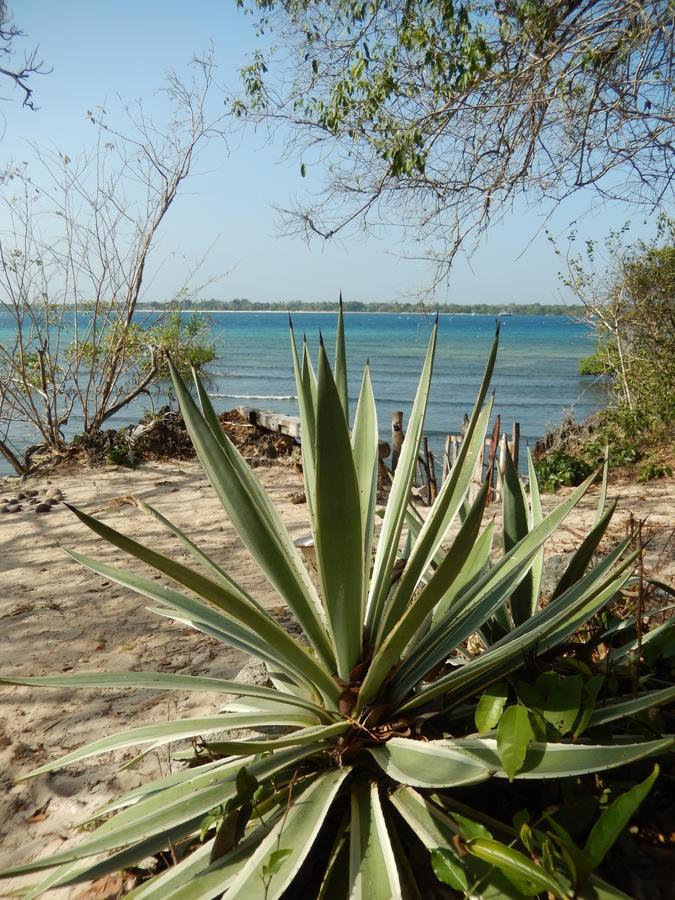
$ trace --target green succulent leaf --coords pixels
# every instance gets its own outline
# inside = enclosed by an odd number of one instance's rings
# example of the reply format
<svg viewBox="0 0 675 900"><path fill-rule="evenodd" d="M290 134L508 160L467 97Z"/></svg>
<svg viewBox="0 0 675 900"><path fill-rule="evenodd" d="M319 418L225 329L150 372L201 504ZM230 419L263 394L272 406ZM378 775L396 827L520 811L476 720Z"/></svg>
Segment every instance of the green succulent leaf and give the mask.
<svg viewBox="0 0 675 900"><path fill-rule="evenodd" d="M334 649L339 677L346 681L361 656L362 625L364 614L364 567L363 538L359 488L347 423L343 414L337 390L322 343L320 349L318 379L318 396L316 430L316 513L321 525L315 536L317 561Z"/></svg>
<svg viewBox="0 0 675 900"><path fill-rule="evenodd" d="M503 532L503 546L506 555L530 533L527 504L522 486L505 438L502 441L503 478L502 482ZM514 624L518 626L527 620L532 614L534 610L532 601L533 595L532 575L529 571L511 594L510 606Z"/></svg>
<svg viewBox="0 0 675 900"><path fill-rule="evenodd" d="M349 897L355 900L388 900L402 895L395 855L384 816L376 782L357 781L351 785L351 813L349 871Z"/></svg>
<svg viewBox="0 0 675 900"><path fill-rule="evenodd" d="M299 554L282 522L276 509L248 466L228 439L219 423L206 392L198 379L197 383L200 402L204 411L202 415L177 371L171 365L171 371L174 387L184 420L197 454L214 489L241 538L272 585L284 599L300 623L321 660L332 671L335 661L322 620L323 608Z"/></svg>

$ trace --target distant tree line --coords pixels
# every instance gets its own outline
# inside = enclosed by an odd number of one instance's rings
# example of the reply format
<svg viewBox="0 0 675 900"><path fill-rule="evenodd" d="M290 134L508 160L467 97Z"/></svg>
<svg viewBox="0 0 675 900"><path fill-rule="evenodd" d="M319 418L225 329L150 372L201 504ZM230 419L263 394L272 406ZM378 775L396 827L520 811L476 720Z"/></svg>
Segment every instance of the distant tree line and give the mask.
<svg viewBox="0 0 675 900"><path fill-rule="evenodd" d="M474 304L447 304L433 305L420 302L406 303L384 301L380 302L346 301L344 307L346 312L391 313L422 313L475 314L496 315L502 313L517 315L563 315L574 316L585 312L584 306L578 305L533 303L529 304L508 303L501 306L486 303ZM192 300L186 299L182 305L184 309L192 311L281 311L329 312L336 310L335 301L285 302L253 301L243 298L236 298L230 301L211 299ZM143 304L138 308L162 310L165 304L159 300Z"/></svg>

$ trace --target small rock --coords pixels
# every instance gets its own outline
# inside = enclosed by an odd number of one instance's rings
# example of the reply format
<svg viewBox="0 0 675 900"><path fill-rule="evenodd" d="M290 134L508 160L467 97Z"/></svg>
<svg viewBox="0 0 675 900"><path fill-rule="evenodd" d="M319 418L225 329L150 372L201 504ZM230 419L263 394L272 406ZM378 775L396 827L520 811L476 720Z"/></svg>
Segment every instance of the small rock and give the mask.
<svg viewBox="0 0 675 900"><path fill-rule="evenodd" d="M9 504L4 507L3 511L7 513L15 513L21 511L22 507L18 504Z"/></svg>
<svg viewBox="0 0 675 900"><path fill-rule="evenodd" d="M47 502L39 502L35 507L35 513L46 513L51 511L51 504Z"/></svg>
<svg viewBox="0 0 675 900"><path fill-rule="evenodd" d="M63 499L63 495L62 491L58 488L50 488L47 492L46 496L50 499L54 499L61 500Z"/></svg>
<svg viewBox="0 0 675 900"><path fill-rule="evenodd" d="M34 497L38 496L39 492L38 490L34 489L30 489L25 492L27 497Z"/></svg>
<svg viewBox="0 0 675 900"><path fill-rule="evenodd" d="M306 496L304 491L298 491L290 494L290 499L291 503L297 505L301 504L306 503Z"/></svg>
<svg viewBox="0 0 675 900"><path fill-rule="evenodd" d="M26 498L26 494L22 492L19 493L15 495L15 499L18 501L22 500Z"/></svg>

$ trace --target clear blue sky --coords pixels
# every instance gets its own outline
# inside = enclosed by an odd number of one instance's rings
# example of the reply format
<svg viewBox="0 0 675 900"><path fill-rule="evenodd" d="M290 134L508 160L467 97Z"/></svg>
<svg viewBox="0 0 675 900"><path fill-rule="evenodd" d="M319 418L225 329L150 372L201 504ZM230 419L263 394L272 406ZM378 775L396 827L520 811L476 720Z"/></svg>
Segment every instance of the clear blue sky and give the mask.
<svg viewBox="0 0 675 900"><path fill-rule="evenodd" d="M393 232L385 232L377 239L359 234L335 244L307 246L300 238L281 237L274 207L319 187L317 173L301 179L298 161L282 160L282 144L267 145L262 135L246 133L231 143L228 156L221 145L209 147L187 189L173 207L152 260L152 281L145 298L166 299L183 279L187 262L193 264L214 244L199 279L225 274L202 295L226 300L241 296L254 300L333 300L341 288L346 299L365 300L413 299L431 276L425 263L400 258L402 250ZM52 74L32 79L38 112L23 109L9 82L0 85L0 116L4 117L4 136L0 142L0 163L30 159L30 142L74 156L94 140L94 128L85 121L85 111L101 105L114 110L117 94L127 100L141 98L151 111L166 69L183 70L194 53L202 53L212 41L221 83L236 86L237 69L256 43L249 20L236 10L234 0L204 0L191 4L174 0L74 0L9 0L10 15L28 37L16 49L37 45ZM515 212L503 226L495 227L470 261L458 263L448 290L438 293L439 302L557 302L560 296L557 275L560 264L543 233L536 236L544 221L536 210ZM599 238L628 218L626 210L607 207L592 213L593 192L576 198L556 214L551 228L563 238L571 221L581 216L580 235Z"/></svg>

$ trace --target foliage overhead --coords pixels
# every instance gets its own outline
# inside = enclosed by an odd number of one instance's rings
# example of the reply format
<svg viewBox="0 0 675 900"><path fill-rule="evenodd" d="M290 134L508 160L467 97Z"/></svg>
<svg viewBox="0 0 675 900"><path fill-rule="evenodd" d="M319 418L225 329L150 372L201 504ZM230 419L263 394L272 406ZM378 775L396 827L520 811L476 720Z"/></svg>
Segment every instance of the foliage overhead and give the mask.
<svg viewBox="0 0 675 900"><path fill-rule="evenodd" d="M293 125L296 143L303 155L301 175L310 175L316 159L330 162L318 205L291 211L296 228L329 237L351 222L371 223L392 217L435 249L442 274L468 235L476 237L520 196L550 205L589 185L603 197L653 206L672 195L672 67L673 15L669 0L604 0L600 2L517 0L365 0L307 3L302 0L237 0L254 17L260 33L272 32L242 71L243 95L233 105L237 114Z"/></svg>
<svg viewBox="0 0 675 900"><path fill-rule="evenodd" d="M595 555L614 511L601 500L595 525L570 562L547 603L540 602L544 543L590 487L594 474L544 517L530 460L531 492L526 496L507 452L505 463L502 555L492 556L494 524L483 525L486 484L470 504L466 500L492 410L488 389L497 351L496 337L458 459L424 520L409 501L430 386L438 325L433 327L409 426L379 530L377 522L378 423L368 365L364 372L354 419L349 428L344 329L340 314L334 371L322 342L316 369L305 346L292 348L302 423L305 489L316 554L317 578L312 579L270 499L224 433L200 380L196 380L197 403L174 368L174 387L198 456L228 516L274 591L286 602L304 638L300 641L222 568L168 521L156 515L177 537L194 565L164 556L75 508L73 513L97 535L150 568L153 578L70 551L87 568L150 599L154 612L250 653L268 664L269 686L246 685L217 678L147 672L101 673L1 679L7 684L212 691L233 695L217 715L135 727L95 741L35 770L34 776L114 750L192 740L192 749L177 755L191 764L127 793L94 814L96 829L51 856L0 872L4 877L53 869L28 895L86 881L135 864L167 847L183 847L176 865L139 885L131 895L138 898L275 898L288 895L371 898L433 896L445 883L465 897L522 897L548 890L557 897L627 897L593 872L655 780L657 771L599 822L571 865L569 842L498 819L495 795L512 804L516 789L536 781L538 790L664 753L674 740L642 733L625 718L673 700L675 689L643 690L596 705L606 676L559 654L561 645L627 583L635 557L624 540L603 557ZM620 685L631 656L614 664L614 683ZM233 737L231 729L253 729L252 737Z"/></svg>

